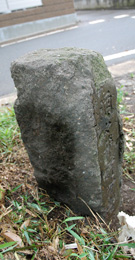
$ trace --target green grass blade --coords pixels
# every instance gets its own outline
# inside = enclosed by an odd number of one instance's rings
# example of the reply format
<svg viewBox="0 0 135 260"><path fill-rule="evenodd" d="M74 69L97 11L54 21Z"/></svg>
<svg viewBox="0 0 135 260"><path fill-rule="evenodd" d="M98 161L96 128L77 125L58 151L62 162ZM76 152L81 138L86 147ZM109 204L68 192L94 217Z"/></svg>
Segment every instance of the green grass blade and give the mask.
<svg viewBox="0 0 135 260"><path fill-rule="evenodd" d="M10 247L16 244L16 242L12 241L13 242L8 242L1 245L0 246L0 250L4 249L5 248Z"/></svg>
<svg viewBox="0 0 135 260"><path fill-rule="evenodd" d="M18 190L23 184L21 184L19 185L10 191L13 192L14 192Z"/></svg>
<svg viewBox="0 0 135 260"><path fill-rule="evenodd" d="M91 260L95 260L94 253L91 251L88 252L89 258Z"/></svg>
<svg viewBox="0 0 135 260"><path fill-rule="evenodd" d="M74 224L66 228L67 231L69 231L73 229L76 225L77 224Z"/></svg>
<svg viewBox="0 0 135 260"><path fill-rule="evenodd" d="M0 259L3 260L4 260L4 258L1 252L0 255Z"/></svg>
<svg viewBox="0 0 135 260"><path fill-rule="evenodd" d="M71 221L80 220L84 219L84 217L78 216L74 217L72 217L66 218L63 222L63 223Z"/></svg>
<svg viewBox="0 0 135 260"><path fill-rule="evenodd" d="M69 233L76 239L81 243L81 238L77 233L72 230L69 230Z"/></svg>
<svg viewBox="0 0 135 260"><path fill-rule="evenodd" d="M77 233L72 230L69 230L69 232L74 238L78 240L78 241L81 245L85 245L85 243L84 239L77 234Z"/></svg>
<svg viewBox="0 0 135 260"><path fill-rule="evenodd" d="M124 258L128 259L127 258L131 259L131 256L125 255L115 255L116 260L118 258L119 259L120 258L124 259Z"/></svg>
<svg viewBox="0 0 135 260"><path fill-rule="evenodd" d="M106 259L107 260L113 260L114 258L114 256L117 250L118 246L117 244L110 254Z"/></svg>
<svg viewBox="0 0 135 260"><path fill-rule="evenodd" d="M122 243L124 244L120 244L118 245L123 247L124 246L128 246L130 248L135 248L135 243Z"/></svg>
<svg viewBox="0 0 135 260"><path fill-rule="evenodd" d="M25 236L27 241L30 246L31 244L31 243L28 232L26 231L24 231L24 236Z"/></svg>
<svg viewBox="0 0 135 260"><path fill-rule="evenodd" d="M73 253L69 256L73 256L76 257L80 259L79 255L75 253Z"/></svg>

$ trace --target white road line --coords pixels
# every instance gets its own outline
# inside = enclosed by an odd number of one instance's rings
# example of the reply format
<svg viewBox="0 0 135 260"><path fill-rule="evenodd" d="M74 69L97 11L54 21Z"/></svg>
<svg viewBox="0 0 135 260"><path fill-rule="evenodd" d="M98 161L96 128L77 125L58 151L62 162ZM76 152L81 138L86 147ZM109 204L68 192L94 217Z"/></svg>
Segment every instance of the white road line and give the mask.
<svg viewBox="0 0 135 260"><path fill-rule="evenodd" d="M106 21L103 19L99 19L101 20L97 20L89 22L89 24L96 24L101 23Z"/></svg>
<svg viewBox="0 0 135 260"><path fill-rule="evenodd" d="M135 49L127 51L114 54L106 56L104 56L104 60L107 61L111 60L116 59L130 55L131 55L135 54Z"/></svg>
<svg viewBox="0 0 135 260"><path fill-rule="evenodd" d="M134 19L135 19L135 16L130 17Z"/></svg>
<svg viewBox="0 0 135 260"><path fill-rule="evenodd" d="M46 33L45 33L38 35L32 36L22 39L13 41L13 42L6 43L4 44L0 44L0 47L5 47L10 45L14 45L14 44L23 42L35 39L44 37L45 36L51 35L62 32L72 30L78 28L78 26L73 26L65 29L61 29L54 31Z"/></svg>
<svg viewBox="0 0 135 260"><path fill-rule="evenodd" d="M119 19L124 18L130 16L127 14L122 14L124 15L114 16L114 19Z"/></svg>

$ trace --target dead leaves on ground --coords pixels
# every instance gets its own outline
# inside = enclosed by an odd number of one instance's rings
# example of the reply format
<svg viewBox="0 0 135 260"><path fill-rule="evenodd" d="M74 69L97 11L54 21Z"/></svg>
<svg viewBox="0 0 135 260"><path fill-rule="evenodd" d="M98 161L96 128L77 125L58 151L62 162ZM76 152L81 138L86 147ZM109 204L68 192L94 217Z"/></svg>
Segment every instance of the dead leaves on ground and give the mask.
<svg viewBox="0 0 135 260"><path fill-rule="evenodd" d="M135 167L134 169L135 161L135 120L134 115L128 115L124 116L123 114L123 128L125 139L125 148L124 159L124 163L123 170L126 175L131 175L131 174L135 175Z"/></svg>
<svg viewBox="0 0 135 260"><path fill-rule="evenodd" d="M12 242L17 242L18 247L24 247L24 245L21 238L20 239L20 235L19 237L18 235L14 233L9 230L5 231L7 232L1 232L1 236L8 242L14 241Z"/></svg>

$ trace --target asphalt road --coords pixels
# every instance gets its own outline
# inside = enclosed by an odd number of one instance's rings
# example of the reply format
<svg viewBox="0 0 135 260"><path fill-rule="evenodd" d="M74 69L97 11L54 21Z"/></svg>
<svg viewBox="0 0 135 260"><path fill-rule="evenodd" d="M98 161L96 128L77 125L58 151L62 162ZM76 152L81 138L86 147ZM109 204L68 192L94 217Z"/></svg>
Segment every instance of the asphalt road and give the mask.
<svg viewBox="0 0 135 260"><path fill-rule="evenodd" d="M89 49L99 52L104 56L106 64L109 66L111 65L120 63L126 60L130 60L135 59L135 10L104 10L102 11L83 11L77 13L78 21L79 21L77 25L71 28L61 31L56 31L50 34L41 35L31 39L26 39L19 42L14 42L6 44L1 44L0 49L0 96L2 96L15 92L14 84L11 78L10 69L10 65L12 61L25 54L32 51L42 48L52 48L71 47L75 47Z"/></svg>

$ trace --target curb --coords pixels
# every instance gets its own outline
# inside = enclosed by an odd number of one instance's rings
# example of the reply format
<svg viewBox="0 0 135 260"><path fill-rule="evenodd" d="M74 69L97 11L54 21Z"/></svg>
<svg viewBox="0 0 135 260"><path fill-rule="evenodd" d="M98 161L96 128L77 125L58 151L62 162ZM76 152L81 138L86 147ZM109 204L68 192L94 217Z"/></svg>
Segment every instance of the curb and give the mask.
<svg viewBox="0 0 135 260"><path fill-rule="evenodd" d="M3 106L12 105L15 101L17 97L17 93L13 93L15 94L10 94L6 96L4 96L1 98L0 99L0 106Z"/></svg>
<svg viewBox="0 0 135 260"><path fill-rule="evenodd" d="M1 27L0 30L0 42L1 44L5 42L14 40L18 40L18 38L22 38L22 37L26 38L30 36L31 37L34 35L39 34L43 34L49 32L53 30L58 30L64 27L66 27L76 25L77 21L77 18L76 13L70 13L72 14L67 14L59 16L48 18L32 21L27 22L19 24L17 24L9 26Z"/></svg>
<svg viewBox="0 0 135 260"><path fill-rule="evenodd" d="M108 67L108 69L112 75L112 77L119 77L123 75L123 76L129 73L135 73L135 60L131 60L131 61L124 62L119 64L113 65ZM14 94L5 95L7 96L0 97L0 106L2 106L13 105L13 104L15 101L17 97L17 93L12 93Z"/></svg>
<svg viewBox="0 0 135 260"><path fill-rule="evenodd" d="M118 77L123 75L123 76L129 73L135 73L135 60L129 60L131 61L127 61L119 64L113 65L109 67L108 68L108 69L112 75L114 77Z"/></svg>

